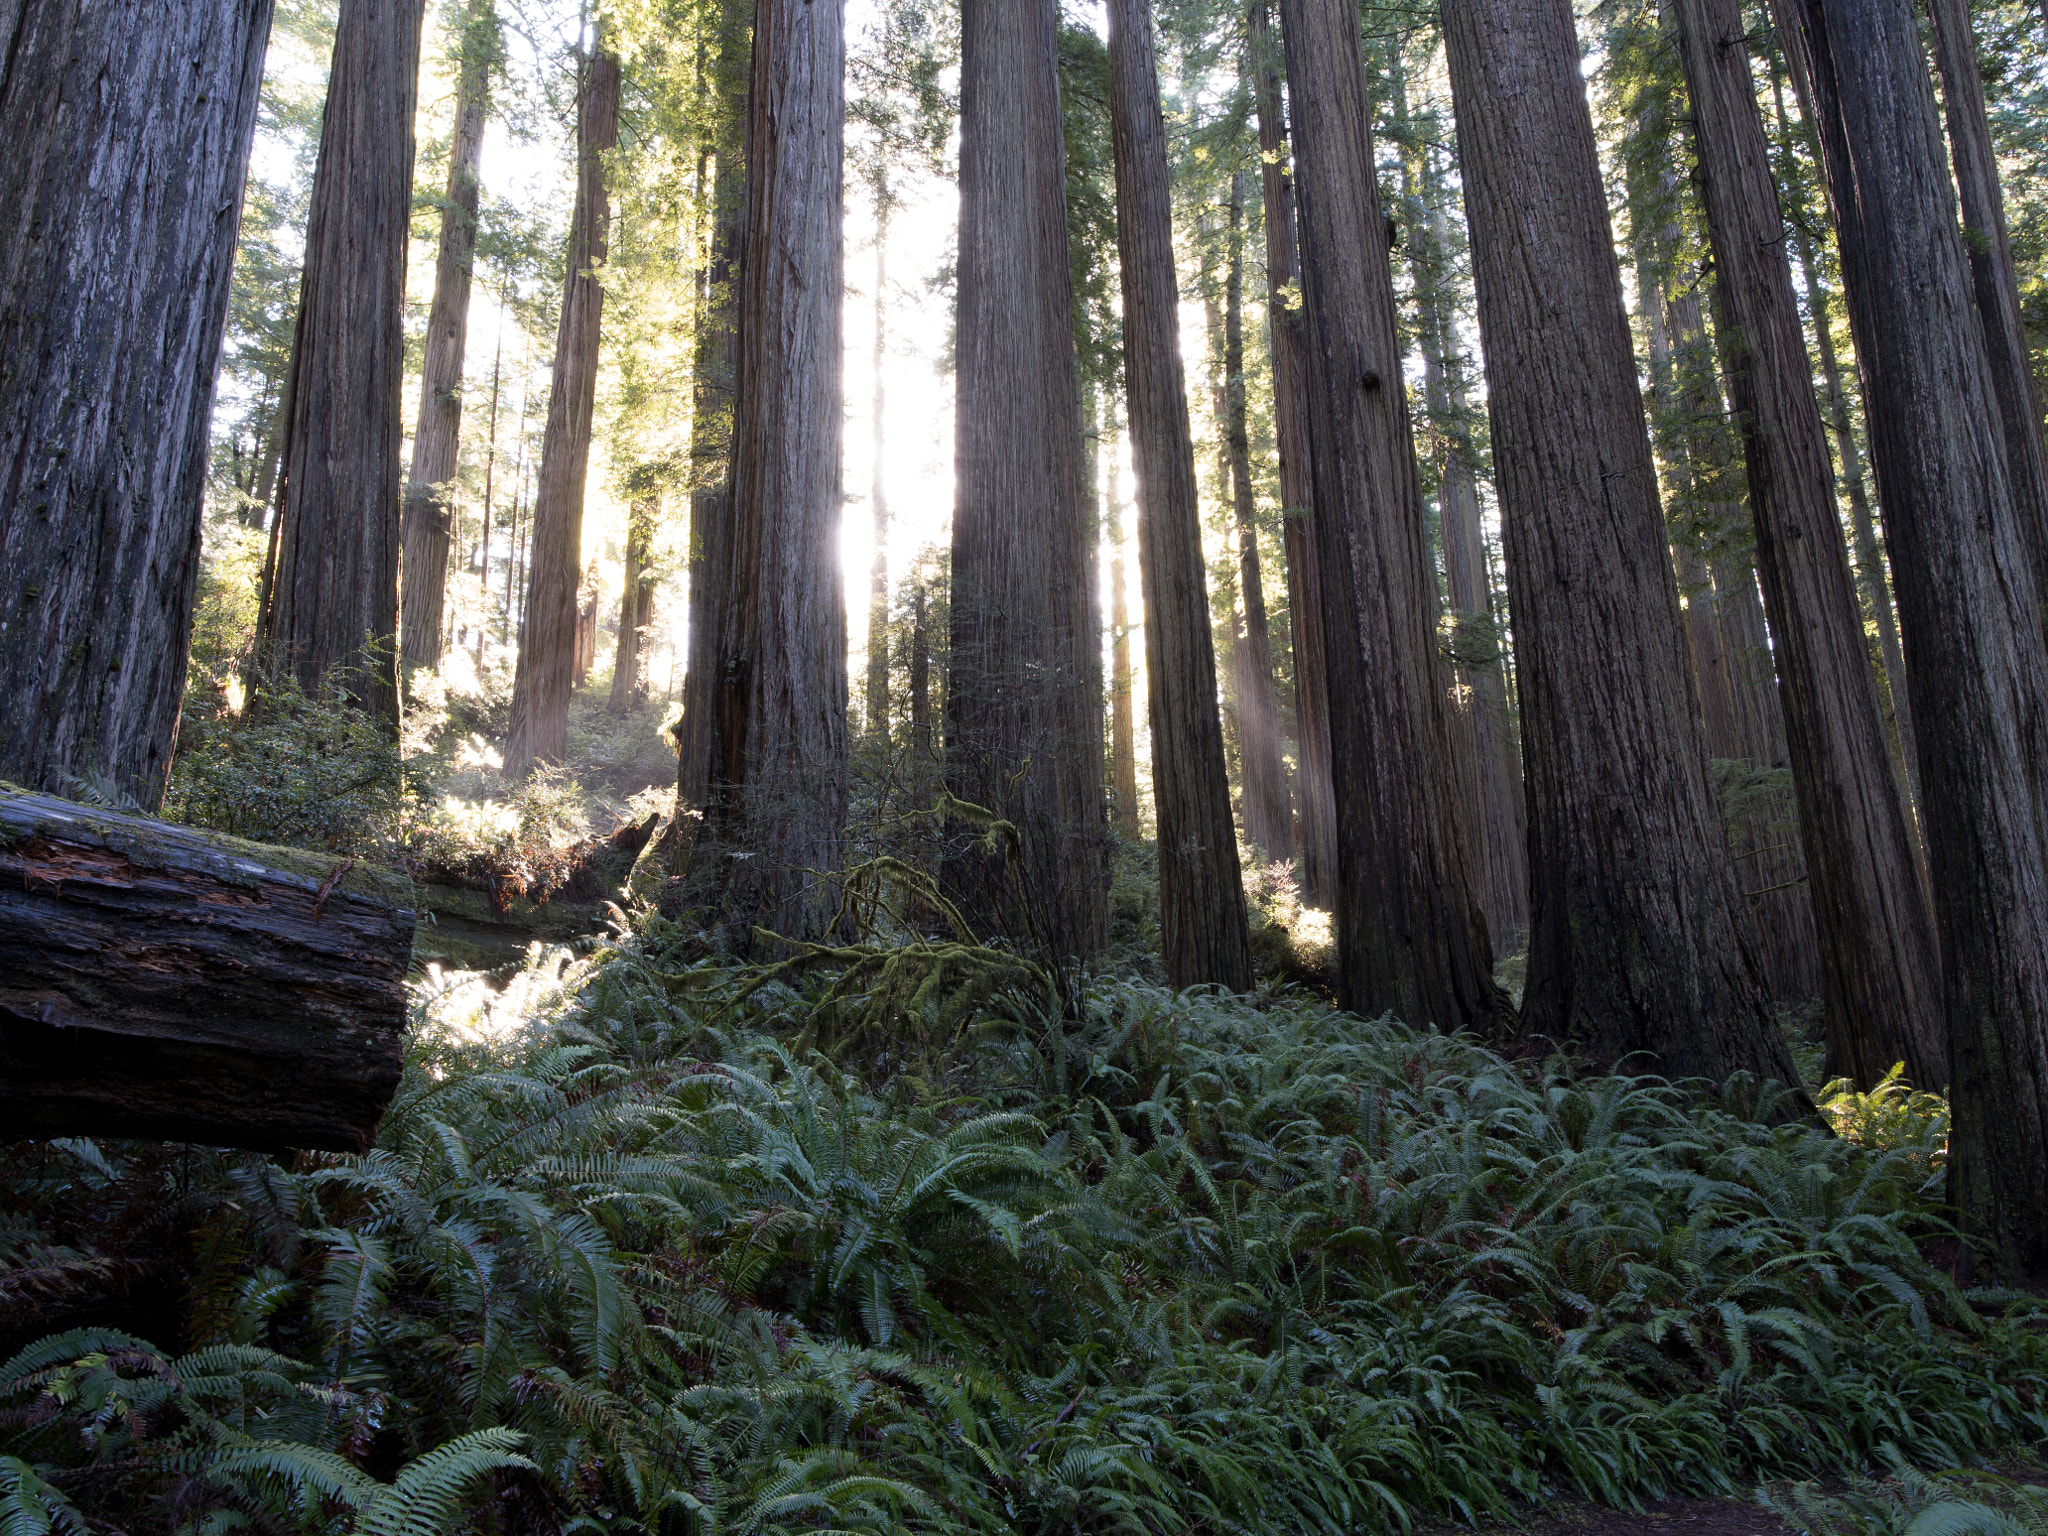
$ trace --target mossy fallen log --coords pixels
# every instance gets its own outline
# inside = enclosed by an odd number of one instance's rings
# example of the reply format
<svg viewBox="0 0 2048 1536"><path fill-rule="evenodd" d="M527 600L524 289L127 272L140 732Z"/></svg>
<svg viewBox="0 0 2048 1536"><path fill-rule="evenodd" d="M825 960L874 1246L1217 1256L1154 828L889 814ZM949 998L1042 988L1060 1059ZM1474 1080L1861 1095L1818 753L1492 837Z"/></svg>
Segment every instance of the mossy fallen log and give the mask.
<svg viewBox="0 0 2048 1536"><path fill-rule="evenodd" d="M415 921L412 885L402 874L345 859L273 847L0 786L0 1135L38 1137L73 1135L152 1137L251 1148L367 1149L400 1078L407 1012L404 985Z"/></svg>

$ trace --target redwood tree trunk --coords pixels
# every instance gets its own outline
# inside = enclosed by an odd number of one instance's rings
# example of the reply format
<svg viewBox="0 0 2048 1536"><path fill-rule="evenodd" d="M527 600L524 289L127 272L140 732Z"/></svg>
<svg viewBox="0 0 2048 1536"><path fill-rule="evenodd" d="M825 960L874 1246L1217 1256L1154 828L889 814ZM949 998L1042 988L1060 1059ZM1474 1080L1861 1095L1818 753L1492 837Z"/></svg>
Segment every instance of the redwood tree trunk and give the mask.
<svg viewBox="0 0 2048 1536"><path fill-rule="evenodd" d="M2048 1274L2048 1267L2048 946L2048 841L2041 776L2048 768L2048 663L2024 506L2008 474L1997 387L1977 312L1931 85L1910 0L1880 0L1823 10L1814 0L1773 0L1822 144L1857 351L1864 364L1870 439L1894 568L1916 720L1932 891L1942 956L1951 1081L1950 1191L1971 1234L1987 1242L2000 1272Z"/></svg>
<svg viewBox="0 0 2048 1536"><path fill-rule="evenodd" d="M582 524L600 346L603 289L600 270L607 256L610 212L602 156L616 143L620 92L620 60L601 42L583 66L578 105L579 182L571 226L566 277L532 525L524 630L518 657L503 771L507 779L524 779L538 763L560 763L566 757L568 709L573 690L582 570Z"/></svg>
<svg viewBox="0 0 2048 1536"><path fill-rule="evenodd" d="M260 632L271 676L291 676L309 694L336 684L395 730L399 706L396 643L404 354L403 317L422 0L342 0L312 192L285 421L276 564Z"/></svg>
<svg viewBox="0 0 2048 1536"><path fill-rule="evenodd" d="M1736 893L1688 678L1685 643L1569 0L1489 0L1445 9L1445 28L1483 337L1517 656L1530 832L1531 933L1522 1027L1526 1034L1573 1040L1604 1059L1647 1053L1662 1072L1722 1078L1737 1068L1796 1082L1735 919Z"/></svg>
<svg viewBox="0 0 2048 1536"><path fill-rule="evenodd" d="M1247 923L1217 699L1215 666L1192 441L1180 347L1170 174L1156 70L1150 0L1108 0L1108 38L1128 408L1137 482L1154 793L1157 814L1162 948L1169 980L1177 988L1212 982L1242 993L1253 986Z"/></svg>
<svg viewBox="0 0 2048 1536"><path fill-rule="evenodd" d="M659 493L651 491L630 500L624 558L624 580L612 690L607 705L608 714L622 715L644 708L649 700L643 662L644 635L652 616L654 582L649 570L654 532L660 511Z"/></svg>
<svg viewBox="0 0 2048 1536"><path fill-rule="evenodd" d="M691 471L693 482L689 554L688 647L682 715L679 724L678 836L671 846L671 870L685 869L696 825L707 809L710 795L721 654L731 566L730 466L738 348L736 306L747 191L744 146L753 7L744 0L724 0L712 91L714 155L710 252L697 320L692 384Z"/></svg>
<svg viewBox="0 0 2048 1536"><path fill-rule="evenodd" d="M1269 304L1269 328L1296 694L1300 879L1305 902L1327 909L1334 900L1337 836L1329 726L1329 685L1313 505L1306 351L1303 316L1295 306L1299 273L1294 186L1280 92L1280 47L1270 32L1268 3L1258 0L1247 13L1261 156Z"/></svg>
<svg viewBox="0 0 2048 1536"><path fill-rule="evenodd" d="M84 5L83 0L14 0L0 33L0 461L0 562L8 583L0 604L0 778L68 794L73 780L103 783L151 808L161 799L177 733L197 572L212 400L270 15L268 0L179 0Z"/></svg>
<svg viewBox="0 0 2048 1536"><path fill-rule="evenodd" d="M1974 289L2006 443L2008 473L2034 559L2036 585L2048 595L2048 451L2044 451L2042 412L2034 384L1997 162L1984 99L1969 0L1928 0L1936 64L1940 75L1952 159Z"/></svg>
<svg viewBox="0 0 2048 1536"><path fill-rule="evenodd" d="M885 748L889 741L888 569L887 548L889 513L886 493L885 446L887 311L886 300L889 193L884 172L876 185L877 223L875 240L874 365L871 399L873 459L870 495L874 540L867 621L864 720L869 740Z"/></svg>
<svg viewBox="0 0 2048 1536"><path fill-rule="evenodd" d="M1898 1060L1916 1084L1937 1089L1948 1081L1938 955L1891 764L1836 499L1830 453L1783 240L1784 224L1736 0L1667 0L1677 28L1692 109L1693 133L1726 327L1734 407L1743 429L1760 575L1770 613L1812 910L1819 940L1831 1069L1869 1088Z"/></svg>
<svg viewBox="0 0 2048 1536"><path fill-rule="evenodd" d="M1246 839L1269 861L1292 857L1291 805L1283 759L1279 711L1272 669L1270 630L1261 569L1255 497L1251 475L1243 325L1243 214L1245 173L1233 177L1222 332L1224 378L1221 417L1238 544L1239 587L1244 614L1245 635L1234 656L1238 705L1244 829Z"/></svg>
<svg viewBox="0 0 2048 1536"><path fill-rule="evenodd" d="M426 335L419 412L402 519L401 661L436 668L441 661L444 599L453 537L454 506L448 488L457 471L462 405L461 393L480 189L478 175L489 96L489 71L496 49L493 0L471 0L464 15L449 172L443 206L434 287Z"/></svg>
<svg viewBox="0 0 2048 1536"><path fill-rule="evenodd" d="M1378 198L1358 16L1350 0L1282 0L1299 185L1315 516L1327 652L1338 840L1336 903L1340 1002L1367 1015L1390 1011L1417 1026L1492 1027L1507 1006L1492 977L1492 950L1475 890L1451 739L1450 678L1436 643L1437 584L1428 546L1407 405L1386 221Z"/></svg>
<svg viewBox="0 0 2048 1536"><path fill-rule="evenodd" d="M1845 386L1833 338L1829 293L1820 280L1810 237L1798 232L1801 267L1828 404L1829 420L1847 491L1858 578L1865 608L1877 633L1901 793L1915 815L1920 804L1917 749L1903 651L1898 634L1891 587L1867 489L1862 457L1857 445ZM1924 853L1916 821L1909 824L1924 885Z"/></svg>
<svg viewBox="0 0 2048 1536"><path fill-rule="evenodd" d="M731 561L713 757L711 811L698 862L736 950L745 954L757 925L790 939L825 939L836 914L848 791L846 614L837 550L842 495L843 335L842 191L844 0L759 0L754 27L747 161L750 170L741 268Z"/></svg>
<svg viewBox="0 0 2048 1536"><path fill-rule="evenodd" d="M981 923L1036 942L1056 958L1090 955L1107 941L1106 838L1103 820L1100 670L1090 618L1087 516L1070 289L1055 0L963 0L956 425L957 497L952 536L950 675L947 688L947 775L954 796L990 809L1018 828L1022 853L1016 871L964 849L952 862L951 878L968 911Z"/></svg>
<svg viewBox="0 0 2048 1536"><path fill-rule="evenodd" d="M1112 811L1119 834L1135 841L1141 834L1135 754L1134 675L1128 595L1128 575L1122 517L1113 495L1106 524L1111 542L1111 707Z"/></svg>

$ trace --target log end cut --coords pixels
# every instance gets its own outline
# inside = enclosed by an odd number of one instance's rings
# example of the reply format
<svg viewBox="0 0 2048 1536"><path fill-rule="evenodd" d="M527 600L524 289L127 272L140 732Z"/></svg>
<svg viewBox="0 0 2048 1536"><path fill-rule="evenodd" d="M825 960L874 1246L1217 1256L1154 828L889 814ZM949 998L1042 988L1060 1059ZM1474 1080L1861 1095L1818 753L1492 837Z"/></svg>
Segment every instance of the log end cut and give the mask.
<svg viewBox="0 0 2048 1536"><path fill-rule="evenodd" d="M0 1125L4 1136L148 1136L258 1149L367 1150L401 1075L407 1016L405 987L415 918L410 882L391 871L300 850L280 849L0 786Z"/></svg>

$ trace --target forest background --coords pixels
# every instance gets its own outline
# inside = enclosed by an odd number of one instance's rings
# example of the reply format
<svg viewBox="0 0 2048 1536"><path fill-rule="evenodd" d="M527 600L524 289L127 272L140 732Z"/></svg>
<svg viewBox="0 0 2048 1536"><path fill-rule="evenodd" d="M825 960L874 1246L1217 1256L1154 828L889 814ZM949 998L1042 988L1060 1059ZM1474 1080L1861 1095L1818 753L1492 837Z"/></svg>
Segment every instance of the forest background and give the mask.
<svg viewBox="0 0 2048 1536"><path fill-rule="evenodd" d="M1791 1082L1698 1090L1331 1007L1345 991L1308 746L1274 329L1303 291L1282 279L1270 297L1260 68L1280 51L1241 8L1168 0L1156 8L1198 542L1255 986L1186 992L1163 933L1153 717L1120 274L1110 58L1102 8L1070 7L1058 37L1073 342L1087 438L1090 608L1100 625L1101 767L1115 832L1107 932L1086 966L1027 937L945 944L937 837L920 832L943 730L958 299L960 19L944 0L849 0L842 524L835 537L846 624L853 928L784 955L659 900L668 849L615 873L604 915L566 946L484 975L449 956L417 985L406 1079L376 1152L262 1157L140 1143L23 1143L8 1158L1 1496L14 1529L1353 1529L1498 1515L1563 1490L1610 1503L1763 1484L1780 1518L1814 1532L2043 1519L2037 1497L2007 1481L1959 1473L2048 1434L2048 1360L2030 1293L1974 1288L1943 1198L1949 1108L1884 1063L1850 1062L1825 1022L1784 727L1689 135L1685 83L1659 5L1606 0L1577 8L1603 172L1723 832ZM214 417L191 665L164 809L172 817L270 842L399 861L421 876L564 883L593 838L676 805L676 750L691 670L692 512L726 475L696 440L716 260L716 68L723 10L666 0L587 11L470 1L429 9L406 264L403 460L422 419L438 251L464 65L489 74L458 454L442 493L453 537L430 662L408 653L395 737L356 690L295 692L265 672L262 616L335 7L280 4L264 72ZM1519 845L1520 689L1446 55L1433 8L1363 5L1359 14L1442 663L1453 673L1475 822L1497 822L1476 884L1497 961L1486 981L1522 1002L1527 876ZM1818 151L1769 16L1748 18L1884 742L1917 856L1925 844L1892 574L1865 480L1872 447ZM595 58L618 61L617 143L597 156L611 205L577 576L575 684L559 763L505 773L565 292L573 293L577 152ZM2048 374L2048 7L1971 6L2031 365ZM72 793L133 806L119 785L81 780Z"/></svg>

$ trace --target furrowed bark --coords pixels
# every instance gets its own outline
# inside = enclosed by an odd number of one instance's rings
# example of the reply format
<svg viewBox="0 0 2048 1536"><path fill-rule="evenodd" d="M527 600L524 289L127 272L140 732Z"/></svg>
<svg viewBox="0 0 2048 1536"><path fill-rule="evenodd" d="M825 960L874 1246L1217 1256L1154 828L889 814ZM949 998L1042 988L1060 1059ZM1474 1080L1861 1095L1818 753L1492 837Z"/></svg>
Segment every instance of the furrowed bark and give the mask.
<svg viewBox="0 0 2048 1536"><path fill-rule="evenodd" d="M566 755L568 710L575 679L582 565L582 527L600 349L603 290L601 270L608 254L609 204L602 155L616 144L620 93L620 59L601 41L584 65L578 100L578 185L539 476L533 508L525 619L516 669L503 772L508 780L523 779L542 763L560 763Z"/></svg>
<svg viewBox="0 0 2048 1536"><path fill-rule="evenodd" d="M963 847L949 860L948 878L975 922L1033 943L1055 960L1090 956L1108 940L1106 836L1103 818L1101 678L1093 627L1066 217L1055 0L965 0L962 9L962 135L957 338L956 505L952 536L950 673L946 697L948 786L956 798L986 808L1016 827L1021 847L1015 868Z"/></svg>
<svg viewBox="0 0 2048 1536"><path fill-rule="evenodd" d="M1573 1041L1600 1057L1720 1080L1739 1068L1790 1083L1797 1076L1771 1020L1735 916L1736 894L1689 680L1685 643L1569 0L1494 0L1446 9L1445 26L1488 381L1515 637L1530 831L1531 933L1523 1032Z"/></svg>
<svg viewBox="0 0 2048 1536"><path fill-rule="evenodd" d="M1667 0L1678 34L1692 110L1693 136L1723 310L1735 412L1742 425L1760 575L1770 613L1811 906L1818 934L1831 1069L1869 1089L1899 1060L1915 1084L1937 1089L1948 1081L1938 956L1892 768L1837 505L1830 453L1784 244L1784 224L1737 0Z"/></svg>
<svg viewBox="0 0 2048 1536"><path fill-rule="evenodd" d="M261 626L261 645L271 677L291 677L309 694L336 685L395 731L398 719L397 618L404 351L403 314L422 0L342 0L312 191L299 310L286 406L276 566Z"/></svg>
<svg viewBox="0 0 2048 1536"><path fill-rule="evenodd" d="M1170 175L1156 70L1150 0L1109 0L1107 16L1128 406L1137 482L1154 793L1157 807L1162 949L1168 975L1175 988L1211 982L1242 993L1253 985L1245 907L1217 701L1215 667L1192 442L1180 348Z"/></svg>
<svg viewBox="0 0 2048 1536"><path fill-rule="evenodd" d="M844 0L759 0L755 18L747 159L749 174L739 298L739 369L734 450L731 570L719 680L710 818L695 860L737 952L747 953L756 925L799 941L828 938L836 911L848 792L846 613L837 550L842 495L843 339L842 189Z"/></svg>
<svg viewBox="0 0 2048 1536"><path fill-rule="evenodd" d="M1974 291L2006 443L2008 474L2034 560L2036 587L2048 597L2048 449L2044 449L2042 412L2033 377L1996 155L1985 104L1969 0L1928 0L1935 63L1938 69Z"/></svg>
<svg viewBox="0 0 2048 1536"><path fill-rule="evenodd" d="M0 346L0 694L0 778L66 793L76 781L98 782L150 808L161 800L176 739L197 573L212 401L270 16L268 0L186 0L83 5L83 0L13 0L0 34Z"/></svg>
<svg viewBox="0 0 2048 1536"><path fill-rule="evenodd" d="M408 1015L405 981L415 921L410 883L401 876L323 855L269 846L0 788L0 1114L18 1134L164 1138L268 1150L292 1146L366 1152L400 1078Z"/></svg>
<svg viewBox="0 0 2048 1536"><path fill-rule="evenodd" d="M1910 0L1881 0L1824 10L1813 0L1773 0L1804 103L1819 128L1857 353L1863 365L1871 447L1890 547L1916 723L1933 902L1941 949L1950 1057L1950 1196L2002 1275L2048 1274L2048 1074L2048 824L2041 776L2048 771L2048 657L2025 507L2007 472L2007 444L1917 24Z"/></svg>
<svg viewBox="0 0 2048 1536"><path fill-rule="evenodd" d="M1491 943L1475 892L1450 732L1450 677L1436 644L1437 583L1428 547L1407 404L1386 221L1378 197L1358 15L1348 0L1281 0L1299 190L1315 516L1327 661L1338 836L1336 907L1340 1003L1363 1014L1391 1011L1414 1025L1493 1028L1508 1008L1492 977Z"/></svg>
<svg viewBox="0 0 2048 1536"><path fill-rule="evenodd" d="M494 0L471 0L464 18L449 171L443 206L434 287L425 342L419 413L401 523L401 660L408 665L439 667L446 582L453 541L453 504L447 488L457 472L462 406L461 394L480 190L478 175L489 95L489 71L495 49Z"/></svg>
<svg viewBox="0 0 2048 1536"><path fill-rule="evenodd" d="M1267 260L1270 352L1273 359L1275 414L1296 692L1298 846L1303 897L1310 906L1328 908L1335 898L1336 822L1329 728L1329 684L1313 506L1306 347L1298 290L1300 276L1294 185L1280 90L1280 44L1270 33L1270 7L1261 0L1248 11L1249 40L1262 166L1262 191Z"/></svg>

